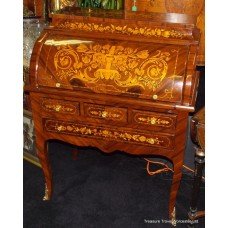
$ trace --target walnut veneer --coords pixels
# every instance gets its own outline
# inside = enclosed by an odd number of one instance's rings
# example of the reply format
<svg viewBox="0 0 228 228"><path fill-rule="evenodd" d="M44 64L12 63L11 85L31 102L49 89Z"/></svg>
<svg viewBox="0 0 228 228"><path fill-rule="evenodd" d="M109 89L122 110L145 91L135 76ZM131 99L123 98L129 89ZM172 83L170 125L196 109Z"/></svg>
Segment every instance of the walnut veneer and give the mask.
<svg viewBox="0 0 228 228"><path fill-rule="evenodd" d="M47 147L47 141L51 139L58 139L79 146L94 146L107 153L118 150L135 155L158 155L166 157L173 162L174 173L170 192L169 209L169 216L173 217L175 209L175 202L182 174L182 168L186 139L188 113L194 109L198 79L195 69L195 63L199 41L199 32L195 25L195 17L182 14L165 14L119 11L100 11L86 12L75 9L59 14L53 15L51 26L45 29L35 44L31 60L30 71L30 81L26 88L30 93L32 109L35 127L37 150L44 173L46 184L46 190L45 199L50 199L53 192L51 166L49 162Z"/></svg>

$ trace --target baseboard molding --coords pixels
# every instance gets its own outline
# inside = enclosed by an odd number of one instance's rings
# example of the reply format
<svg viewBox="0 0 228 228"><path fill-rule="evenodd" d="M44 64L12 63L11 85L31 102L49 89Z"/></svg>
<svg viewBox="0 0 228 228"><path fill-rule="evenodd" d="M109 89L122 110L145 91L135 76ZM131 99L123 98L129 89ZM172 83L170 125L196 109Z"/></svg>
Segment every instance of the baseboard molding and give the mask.
<svg viewBox="0 0 228 228"><path fill-rule="evenodd" d="M29 162L41 168L41 164L40 163L39 158L33 155L32 155L29 153L25 151L23 153L23 158Z"/></svg>

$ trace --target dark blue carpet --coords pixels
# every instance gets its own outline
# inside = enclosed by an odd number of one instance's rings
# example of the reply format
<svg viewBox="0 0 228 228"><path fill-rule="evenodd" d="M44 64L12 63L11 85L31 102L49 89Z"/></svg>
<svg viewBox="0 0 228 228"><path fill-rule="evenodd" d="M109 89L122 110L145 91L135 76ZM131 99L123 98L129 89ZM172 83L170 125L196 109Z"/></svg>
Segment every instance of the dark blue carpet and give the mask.
<svg viewBox="0 0 228 228"><path fill-rule="evenodd" d="M44 190L44 182L42 170L24 160L24 228L53 228L57 227L76 228L117 228L170 227L170 223L165 223L168 219L168 201L171 182L172 174L161 174L154 176L148 176L146 169L146 163L143 158L131 156L123 153L104 154L95 149L81 148L77 160L73 160L71 154L72 146L56 142L51 142L49 145L50 157L53 169L53 173L54 193L51 201L42 201ZM176 206L177 212L177 220L184 220L188 219L187 214L189 206L192 184L192 176L184 173L178 197ZM204 209L204 186L202 186L199 204L199 209ZM205 227L204 218L198 220L194 227ZM184 224L178 223L176 227L191 227L186 223ZM153 220L161 223L146 223L146 220Z"/></svg>

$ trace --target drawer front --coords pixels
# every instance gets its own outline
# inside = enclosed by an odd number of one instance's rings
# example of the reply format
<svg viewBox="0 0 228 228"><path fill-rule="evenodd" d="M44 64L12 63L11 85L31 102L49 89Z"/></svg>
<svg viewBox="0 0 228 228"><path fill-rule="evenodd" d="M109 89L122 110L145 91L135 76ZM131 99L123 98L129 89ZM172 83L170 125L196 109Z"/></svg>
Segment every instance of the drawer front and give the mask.
<svg viewBox="0 0 228 228"><path fill-rule="evenodd" d="M162 114L159 113L134 110L132 112L132 122L137 125L140 125L154 128L157 127L166 129L170 129L174 130L176 125L176 115Z"/></svg>
<svg viewBox="0 0 228 228"><path fill-rule="evenodd" d="M109 120L126 123L127 121L127 109L123 108L113 107L109 106L97 105L85 103L84 106L84 115L87 117L89 117L102 120Z"/></svg>
<svg viewBox="0 0 228 228"><path fill-rule="evenodd" d="M41 105L43 110L50 112L63 114L78 115L79 115L79 103L77 102L71 102L55 99L50 99L44 98L43 100L42 98Z"/></svg>
<svg viewBox="0 0 228 228"><path fill-rule="evenodd" d="M57 120L45 119L44 122L44 129L47 131L62 134L74 135L82 137L91 138L97 138L110 141L123 142L139 144L146 146L160 147L163 148L172 149L174 141L174 136L170 135L169 136L160 134L139 132L139 131L129 129L127 130L118 128L104 127L80 124L73 122L69 122Z"/></svg>

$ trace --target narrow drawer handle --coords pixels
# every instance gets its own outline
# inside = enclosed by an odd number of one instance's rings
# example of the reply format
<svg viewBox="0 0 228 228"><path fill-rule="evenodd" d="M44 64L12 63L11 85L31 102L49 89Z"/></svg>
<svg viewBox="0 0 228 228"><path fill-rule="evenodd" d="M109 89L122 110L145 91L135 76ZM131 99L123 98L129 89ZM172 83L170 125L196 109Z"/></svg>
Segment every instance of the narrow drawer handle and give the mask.
<svg viewBox="0 0 228 228"><path fill-rule="evenodd" d="M143 123L152 125L156 125L166 127L170 127L172 125L173 121L172 119L167 117L165 118L161 118L161 119L156 117L140 116L136 116L135 119L137 123Z"/></svg>
<svg viewBox="0 0 228 228"><path fill-rule="evenodd" d="M155 117L151 118L150 122L152 125L156 124L157 120L157 118L153 118Z"/></svg>
<svg viewBox="0 0 228 228"><path fill-rule="evenodd" d="M61 110L62 106L60 105L56 105L55 110L57 112L59 112Z"/></svg>
<svg viewBox="0 0 228 228"><path fill-rule="evenodd" d="M101 115L104 119L105 118L108 116L108 112L106 111L102 111Z"/></svg>
<svg viewBox="0 0 228 228"><path fill-rule="evenodd" d="M159 99L158 98L158 95L155 94L155 96L154 94L152 98L155 100Z"/></svg>
<svg viewBox="0 0 228 228"><path fill-rule="evenodd" d="M57 127L57 130L60 131L64 130L65 127L61 125Z"/></svg>

